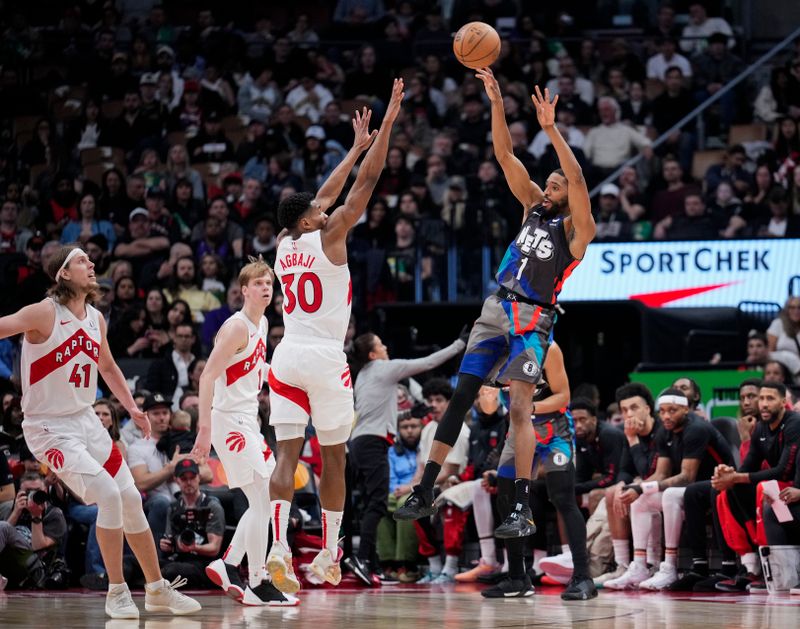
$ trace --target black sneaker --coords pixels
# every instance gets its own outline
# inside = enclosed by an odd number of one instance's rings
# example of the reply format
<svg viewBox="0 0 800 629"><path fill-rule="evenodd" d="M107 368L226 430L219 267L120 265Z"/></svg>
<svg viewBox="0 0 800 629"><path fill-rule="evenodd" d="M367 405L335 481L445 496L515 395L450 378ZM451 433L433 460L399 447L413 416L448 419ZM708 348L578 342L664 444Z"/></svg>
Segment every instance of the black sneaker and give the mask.
<svg viewBox="0 0 800 629"><path fill-rule="evenodd" d="M221 559L217 559L205 567L205 572L208 579L221 588L225 593L236 601L241 602L245 594L245 586L241 579L238 567L226 563Z"/></svg>
<svg viewBox="0 0 800 629"><path fill-rule="evenodd" d="M566 589L561 593L561 599L566 601L581 600L588 600L598 596L598 592L593 580L587 577L583 577L573 576L567 585Z"/></svg>
<svg viewBox="0 0 800 629"><path fill-rule="evenodd" d="M82 587L96 591L106 591L109 587L108 575L104 573L88 573L80 577L80 583Z"/></svg>
<svg viewBox="0 0 800 629"><path fill-rule="evenodd" d="M515 579L507 578L502 580L495 586L482 591L481 595L486 598L503 598L528 597L534 595L534 589L527 575L521 579Z"/></svg>
<svg viewBox="0 0 800 629"><path fill-rule="evenodd" d="M373 587L375 584L372 578L372 573L367 564L354 555L343 560L343 563L347 569L351 571L363 584L369 587Z"/></svg>
<svg viewBox="0 0 800 629"><path fill-rule="evenodd" d="M703 574L699 572L689 571L681 576L671 585L665 589L669 591L682 592L690 592L694 590L695 585L704 580L708 579L708 574Z"/></svg>
<svg viewBox="0 0 800 629"><path fill-rule="evenodd" d="M490 585L495 585L504 580L509 578L509 575L507 571L502 572L498 572L481 575L477 577L477 582Z"/></svg>
<svg viewBox="0 0 800 629"><path fill-rule="evenodd" d="M530 507L526 505L520 510L515 510L510 513L503 522L495 530L495 537L502 539L517 538L529 536L535 534L536 528Z"/></svg>
<svg viewBox="0 0 800 629"><path fill-rule="evenodd" d="M379 581L382 586L390 586L399 585L401 581L382 570L378 570L375 574Z"/></svg>
<svg viewBox="0 0 800 629"><path fill-rule="evenodd" d="M732 578L732 576L721 573L716 573L700 581L695 584L692 591L697 593L718 592L716 588L716 584Z"/></svg>
<svg viewBox="0 0 800 629"><path fill-rule="evenodd" d="M299 598L295 596L281 592L269 581L263 580L256 588L246 587L244 596L241 602L245 605L250 606L261 606L282 607L295 606L299 604Z"/></svg>
<svg viewBox="0 0 800 629"><path fill-rule="evenodd" d="M761 578L757 576L746 572L743 574L739 573L736 577L727 579L719 582L715 585L716 590L728 593L743 593L749 591L749 586L753 583L757 583Z"/></svg>
<svg viewBox="0 0 800 629"><path fill-rule="evenodd" d="M393 517L396 520L416 520L424 517L428 517L436 513L436 508L433 504L434 497L432 489L426 489L417 484L405 503L394 512Z"/></svg>

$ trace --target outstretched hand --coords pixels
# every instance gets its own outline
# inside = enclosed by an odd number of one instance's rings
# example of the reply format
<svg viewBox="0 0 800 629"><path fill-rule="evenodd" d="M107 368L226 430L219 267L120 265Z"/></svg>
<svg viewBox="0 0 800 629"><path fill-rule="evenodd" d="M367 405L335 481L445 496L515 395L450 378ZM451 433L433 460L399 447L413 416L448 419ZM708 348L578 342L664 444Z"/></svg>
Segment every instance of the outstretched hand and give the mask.
<svg viewBox="0 0 800 629"><path fill-rule="evenodd" d="M497 79L495 78L491 69L487 67L476 70L476 77L483 82L489 100L494 103L502 100L502 97Z"/></svg>
<svg viewBox="0 0 800 629"><path fill-rule="evenodd" d="M395 121L399 113L401 104L404 97L404 83L402 78L394 79L391 97L384 119L387 122L392 123Z"/></svg>
<svg viewBox="0 0 800 629"><path fill-rule="evenodd" d="M128 409L129 414L134 423L142 432L145 439L148 439L151 435L151 425L147 413L141 410L137 406L131 409Z"/></svg>
<svg viewBox="0 0 800 629"><path fill-rule="evenodd" d="M353 148L360 151L366 150L377 135L378 131L374 130L370 133L369 126L371 118L372 110L364 106L360 113L357 109L352 122L354 133L354 137Z"/></svg>
<svg viewBox="0 0 800 629"><path fill-rule="evenodd" d="M536 85L534 94L530 97L536 109L537 118L541 128L554 127L556 119L555 108L558 101L558 95L556 95L551 103L549 88L544 89L544 97L538 85Z"/></svg>

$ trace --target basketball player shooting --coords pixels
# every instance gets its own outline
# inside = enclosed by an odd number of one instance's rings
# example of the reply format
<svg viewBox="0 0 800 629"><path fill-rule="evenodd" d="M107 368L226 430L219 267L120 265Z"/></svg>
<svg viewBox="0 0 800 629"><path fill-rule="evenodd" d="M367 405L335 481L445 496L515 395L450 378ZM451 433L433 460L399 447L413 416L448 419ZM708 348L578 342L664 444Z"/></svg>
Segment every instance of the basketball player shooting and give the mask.
<svg viewBox="0 0 800 629"><path fill-rule="evenodd" d="M275 586L283 592L294 593L301 587L292 569L292 558L286 535L290 508L294 492L294 476L310 415L320 443L323 467L320 488L324 547L309 566L317 577L337 586L341 579L338 538L345 498L345 448L354 418L354 402L350 374L343 348L351 308L352 288L347 262L346 238L349 231L363 215L385 163L391 129L399 111L403 96L403 80L396 78L384 119L377 135L368 129L371 113L365 109L354 121L356 136L353 148L316 195L301 193L290 195L278 207L278 220L288 234L279 242L275 270L283 288L285 336L275 352L269 374L271 419L279 445L277 465L270 482L271 505L274 540L267 559L267 569ZM351 170L362 151L375 139L343 204L329 216L325 212L337 199Z"/></svg>
<svg viewBox="0 0 800 629"><path fill-rule="evenodd" d="M528 501L529 483L536 442L530 419L533 409L533 396L552 337L556 318L555 305L564 282L581 260L596 231L588 191L579 163L555 125L557 96L551 101L548 89L543 96L538 85L532 97L539 123L554 146L561 168L548 175L544 191L532 181L523 165L514 155L499 86L490 68L477 70L477 76L484 84L491 106L493 149L511 190L524 209L521 231L509 246L496 274L499 290L485 301L479 318L472 328L466 352L461 364L457 386L446 412L438 426L434 443L421 480L403 506L394 512L394 518L400 520L418 519L433 514L433 488L441 471L443 461L457 439L463 419L483 383L510 382L510 417L516 436L515 477L515 506L494 533L499 538L525 537L536 531Z"/></svg>
<svg viewBox="0 0 800 629"><path fill-rule="evenodd" d="M23 333L21 361L23 432L26 444L39 462L50 467L60 480L85 504L97 504L96 536L110 584L105 605L106 614L113 619L139 619L139 611L124 580L122 559L124 535L145 576L145 609L182 615L200 611L200 604L176 590L186 580L170 583L162 578L153 537L143 510L142 500L127 464L106 430L98 420L92 405L96 401L98 372L147 439L150 434L150 423L146 414L137 407L121 371L114 361L107 342L105 318L91 304L99 292L93 264L86 253L76 245L63 246L53 255L46 270L55 283L47 298L0 319L0 339ZM31 523L34 536L42 525L41 518L34 518Z"/></svg>

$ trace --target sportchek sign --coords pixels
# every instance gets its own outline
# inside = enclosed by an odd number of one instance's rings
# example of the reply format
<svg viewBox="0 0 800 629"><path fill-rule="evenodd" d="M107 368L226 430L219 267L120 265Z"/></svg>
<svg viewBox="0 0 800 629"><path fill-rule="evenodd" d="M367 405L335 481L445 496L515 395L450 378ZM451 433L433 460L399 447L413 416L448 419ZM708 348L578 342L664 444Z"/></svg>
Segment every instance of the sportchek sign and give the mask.
<svg viewBox="0 0 800 629"><path fill-rule="evenodd" d="M761 240L617 243L594 243L590 245L584 259L566 282L559 301L600 301L636 299L652 307L705 307L736 306L742 301L767 301L782 304L787 297L790 278L800 274L800 239L767 239Z"/></svg>

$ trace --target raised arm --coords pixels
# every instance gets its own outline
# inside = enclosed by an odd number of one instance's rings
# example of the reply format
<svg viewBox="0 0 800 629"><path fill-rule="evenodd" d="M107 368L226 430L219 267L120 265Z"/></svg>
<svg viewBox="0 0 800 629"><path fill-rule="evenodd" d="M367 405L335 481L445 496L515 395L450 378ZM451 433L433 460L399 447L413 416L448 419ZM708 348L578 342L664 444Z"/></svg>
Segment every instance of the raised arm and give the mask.
<svg viewBox="0 0 800 629"><path fill-rule="evenodd" d="M15 313L4 317L0 317L0 339L18 335L24 333L34 333L44 340L49 336L55 322L55 309L49 299L41 302L26 306Z"/></svg>
<svg viewBox="0 0 800 629"><path fill-rule="evenodd" d="M568 200L570 215L564 222L571 253L576 259L582 259L589 244L594 238L596 231L595 223L591 211L591 205L587 186L580 165L571 149L555 124L555 107L558 101L557 94L551 103L549 91L546 87L544 97L537 85L532 98L537 114L537 119L553 145L568 183Z"/></svg>
<svg viewBox="0 0 800 629"><path fill-rule="evenodd" d="M404 95L402 79L395 79L389 104L380 129L375 140L364 158L355 181L343 204L331 215L323 229L323 245L338 243L343 247L347 232L354 226L361 217L373 192L384 166L387 153L392 126L399 112L401 103Z"/></svg>
<svg viewBox="0 0 800 629"><path fill-rule="evenodd" d="M218 333L212 350L199 381L199 398L197 436L191 455L198 463L204 462L209 455L211 444L211 416L214 381L225 372L228 361L237 353L246 347L248 338L245 324L237 319L224 324Z"/></svg>
<svg viewBox="0 0 800 629"><path fill-rule="evenodd" d="M541 189L535 182L531 181L529 174L520 160L514 156L511 137L506 121L502 97L498 83L490 68L483 68L478 70L476 75L483 83L491 104L491 130L494 153L512 192L523 206L526 212L541 201L544 195Z"/></svg>
<svg viewBox="0 0 800 629"><path fill-rule="evenodd" d="M351 171L362 152L368 148L377 134L377 130L370 132L369 127L372 112L365 107L361 112L356 111L352 122L355 135L353 146L343 159L322 185L316 195L316 200L324 212L335 203L341 193Z"/></svg>

